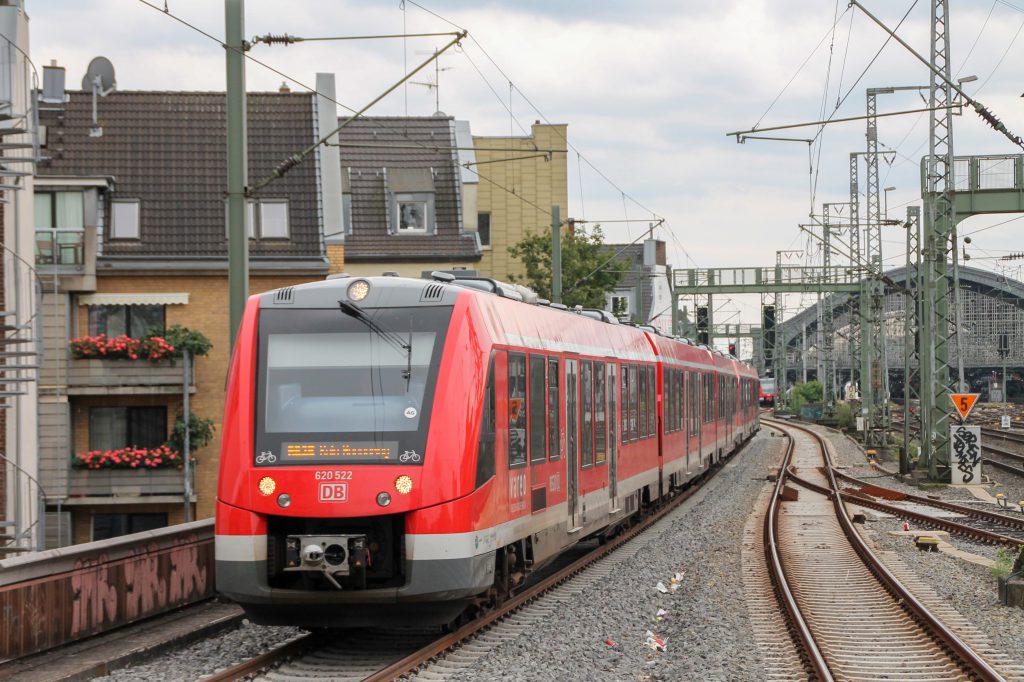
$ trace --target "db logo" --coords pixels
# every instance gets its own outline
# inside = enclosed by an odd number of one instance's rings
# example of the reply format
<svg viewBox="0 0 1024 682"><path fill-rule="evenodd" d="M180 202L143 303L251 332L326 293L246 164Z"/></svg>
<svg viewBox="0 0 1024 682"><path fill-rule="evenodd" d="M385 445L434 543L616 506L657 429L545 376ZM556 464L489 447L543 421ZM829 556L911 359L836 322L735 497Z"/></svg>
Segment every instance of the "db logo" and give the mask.
<svg viewBox="0 0 1024 682"><path fill-rule="evenodd" d="M319 490L319 501L324 502L347 502L348 483L320 483Z"/></svg>

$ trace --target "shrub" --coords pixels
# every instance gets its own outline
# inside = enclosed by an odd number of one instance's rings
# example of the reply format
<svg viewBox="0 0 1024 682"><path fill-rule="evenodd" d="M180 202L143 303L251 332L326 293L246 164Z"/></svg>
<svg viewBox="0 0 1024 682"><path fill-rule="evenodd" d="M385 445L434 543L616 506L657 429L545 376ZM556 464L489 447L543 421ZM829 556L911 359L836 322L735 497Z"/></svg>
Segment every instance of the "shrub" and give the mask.
<svg viewBox="0 0 1024 682"><path fill-rule="evenodd" d="M189 447L190 453L203 447L212 440L214 431L214 421L202 417L192 412L189 417ZM185 423L183 416L178 415L167 443L168 446L180 452L184 451Z"/></svg>
<svg viewBox="0 0 1024 682"><path fill-rule="evenodd" d="M203 356L207 355L213 344L204 334L176 324L164 330L161 336L176 348L176 357L180 357L186 349L194 356Z"/></svg>
<svg viewBox="0 0 1024 682"><path fill-rule="evenodd" d="M854 423L853 412L851 407L848 402L841 401L836 404L835 416L837 420L837 426L841 429L850 428Z"/></svg>

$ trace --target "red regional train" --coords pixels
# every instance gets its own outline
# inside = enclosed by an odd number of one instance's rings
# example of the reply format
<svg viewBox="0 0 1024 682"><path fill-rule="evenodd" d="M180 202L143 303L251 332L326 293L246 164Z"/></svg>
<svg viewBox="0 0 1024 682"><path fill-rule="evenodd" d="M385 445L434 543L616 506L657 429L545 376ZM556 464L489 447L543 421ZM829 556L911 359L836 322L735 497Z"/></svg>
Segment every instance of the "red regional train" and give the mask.
<svg viewBox="0 0 1024 682"><path fill-rule="evenodd" d="M532 573L582 539L614 535L640 512L693 481L759 429L757 372L727 355L643 328L619 324L610 314L530 301L530 291L488 280L435 273L432 280L339 277L250 297L241 323L227 388L216 517L216 579L218 591L242 605L255 622L324 626L450 622L469 609L505 599Z"/></svg>

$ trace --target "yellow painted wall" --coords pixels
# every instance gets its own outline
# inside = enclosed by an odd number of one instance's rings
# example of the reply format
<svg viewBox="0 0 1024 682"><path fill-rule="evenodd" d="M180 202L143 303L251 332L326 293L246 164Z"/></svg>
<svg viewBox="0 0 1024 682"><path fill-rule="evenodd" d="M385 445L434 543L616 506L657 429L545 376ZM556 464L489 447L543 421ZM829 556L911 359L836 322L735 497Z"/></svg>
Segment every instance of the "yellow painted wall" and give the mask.
<svg viewBox="0 0 1024 682"><path fill-rule="evenodd" d="M485 250L479 266L481 274L508 282L510 274L525 275L524 265L507 253L508 247L539 231L550 232L550 206L559 205L562 221L568 217L567 156L564 152L554 153L550 162L538 157L515 161L487 162L518 156L536 154L536 149L566 150L567 124L549 125L533 124L531 137L508 137L474 136L474 145L478 165L474 167L481 176L478 186L477 203L479 212L491 214L491 248Z"/></svg>

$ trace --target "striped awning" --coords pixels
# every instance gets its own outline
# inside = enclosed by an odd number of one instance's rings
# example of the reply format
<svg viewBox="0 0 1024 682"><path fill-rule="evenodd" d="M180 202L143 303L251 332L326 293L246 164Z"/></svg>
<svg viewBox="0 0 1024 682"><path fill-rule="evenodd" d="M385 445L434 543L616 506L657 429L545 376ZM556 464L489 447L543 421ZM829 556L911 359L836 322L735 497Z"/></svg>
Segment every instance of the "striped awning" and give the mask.
<svg viewBox="0 0 1024 682"><path fill-rule="evenodd" d="M83 295L79 296L79 304L88 306L111 305L163 305L188 304L190 295L187 291L180 293L107 293Z"/></svg>

